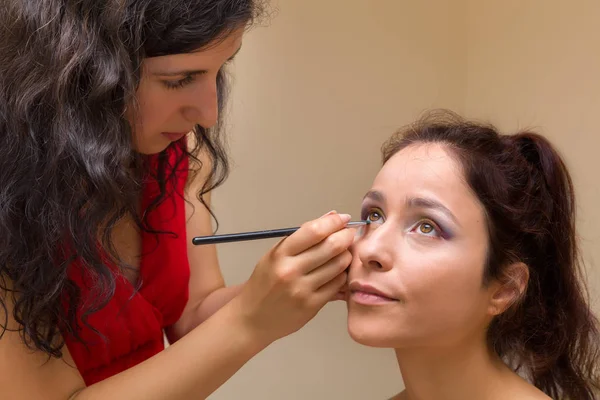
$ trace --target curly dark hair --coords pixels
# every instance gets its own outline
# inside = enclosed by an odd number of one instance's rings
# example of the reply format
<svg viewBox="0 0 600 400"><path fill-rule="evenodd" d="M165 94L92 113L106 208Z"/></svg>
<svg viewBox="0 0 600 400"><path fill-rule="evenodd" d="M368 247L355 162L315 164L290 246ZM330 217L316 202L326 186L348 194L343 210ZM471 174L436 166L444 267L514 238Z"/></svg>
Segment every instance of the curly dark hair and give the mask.
<svg viewBox="0 0 600 400"><path fill-rule="evenodd" d="M97 284L93 303L85 311L86 315L100 309L114 293L115 280L110 268L102 260L102 250L112 254L121 267L126 267L116 255L110 239L114 224L125 215L133 215L140 229L153 231L136 209L142 186L142 178L149 169L147 159L133 149L132 128L125 115L125 106L132 103L141 78L141 64L144 58L197 51L239 29L250 27L265 10L265 3L255 0L39 0L5 2L0 18L0 190L0 292L12 297L14 304L13 316L27 346L61 358L64 343L59 332L65 328L76 334L76 311L82 304L78 288L66 274L75 257L89 271ZM197 156L201 151L208 154L210 161L209 178L197 197L203 204L202 195L220 185L228 175L228 159L224 144L221 119L211 130L195 125L196 146L184 152L180 158L188 157L197 172L202 166ZM165 198L165 189L176 168L166 168L168 149L158 155L158 166L154 172L162 191L153 201L151 208L155 207ZM219 109L223 110L226 97L226 74L221 70L217 79ZM0 338L7 328L7 296L1 295L0 302L5 316L0 321ZM66 308L61 304L66 297L69 303Z"/></svg>
<svg viewBox="0 0 600 400"><path fill-rule="evenodd" d="M384 163L400 150L415 143L440 143L445 145L462 166L467 182L485 208L489 237L487 264L482 281L485 286L495 279L501 279L508 264L521 261L528 266L530 276L526 292L509 310L493 320L487 331L488 344L507 364L527 374L534 385L555 400L596 400L600 389L600 336L598 319L592 312L584 277L584 270L578 248L575 223L575 196L571 178L563 160L548 140L535 132L525 131L512 135L503 135L492 125L467 120L448 110L433 110L415 123L398 131L382 148Z"/></svg>

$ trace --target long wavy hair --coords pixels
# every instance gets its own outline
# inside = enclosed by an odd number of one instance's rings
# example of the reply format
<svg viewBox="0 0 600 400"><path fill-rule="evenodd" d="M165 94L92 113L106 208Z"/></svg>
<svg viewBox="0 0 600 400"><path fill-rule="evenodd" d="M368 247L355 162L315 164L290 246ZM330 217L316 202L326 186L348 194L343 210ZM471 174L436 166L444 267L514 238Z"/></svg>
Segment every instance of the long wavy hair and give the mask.
<svg viewBox="0 0 600 400"><path fill-rule="evenodd" d="M66 327L77 336L76 311L83 305L78 288L66 275L75 257L96 281L95 300L84 312L88 315L102 307L114 293L115 280L110 268L103 261L103 250L113 255L120 266L125 267L116 254L110 240L114 224L125 215L133 215L141 230L152 231L136 208L149 163L133 149L132 128L125 117L125 106L134 104L143 60L150 57L198 51L242 27L250 27L263 13L265 4L259 0L40 0L4 2L0 20L0 183L0 336L7 330L7 294L14 303L13 317L19 325L22 338L27 345L55 357L62 356L63 341L59 332ZM197 172L202 166L197 156L203 150L211 160L209 178L197 197L204 203L201 195L221 185L229 171L220 120L212 129L195 126L196 147L185 151L181 157L189 157ZM159 164L154 172L162 191L152 202L151 209L164 199L167 182L175 177L167 172L167 150L156 156ZM225 71L220 71L217 80L219 109L223 111L227 93ZM62 304L65 298L69 299L67 307Z"/></svg>
<svg viewBox="0 0 600 400"><path fill-rule="evenodd" d="M487 331L488 344L506 363L529 377L533 384L555 400L595 400L600 393L600 336L598 319L592 312L584 277L584 271L578 248L575 221L575 196L571 177L561 157L548 140L535 132L525 131L510 135L501 134L494 126L467 120L447 110L433 110L415 123L400 130L384 144L382 150L384 163L404 147L420 143L439 143L445 145L461 165L467 182L485 208L489 237L487 264L481 284L488 285L491 281L505 279L506 266L520 261L528 266L530 278L525 293L510 309L493 320Z"/></svg>

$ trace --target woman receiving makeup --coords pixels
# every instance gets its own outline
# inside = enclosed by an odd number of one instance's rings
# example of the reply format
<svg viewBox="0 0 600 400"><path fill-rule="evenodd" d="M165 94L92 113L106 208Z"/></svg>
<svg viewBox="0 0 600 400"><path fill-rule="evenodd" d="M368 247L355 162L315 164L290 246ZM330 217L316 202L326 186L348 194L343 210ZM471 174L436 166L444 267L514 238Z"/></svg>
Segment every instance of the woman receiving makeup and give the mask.
<svg viewBox="0 0 600 400"><path fill-rule="evenodd" d="M398 131L383 147L384 163L363 203L362 217L370 221L352 248L353 260L349 270L348 328L353 340L368 346L395 349L405 388L394 400L495 400L518 399L593 400L599 398L600 339L598 321L592 312L586 292L576 239L574 191L567 168L549 141L532 131L503 136L492 126L466 120L448 111L434 111L415 123Z"/></svg>

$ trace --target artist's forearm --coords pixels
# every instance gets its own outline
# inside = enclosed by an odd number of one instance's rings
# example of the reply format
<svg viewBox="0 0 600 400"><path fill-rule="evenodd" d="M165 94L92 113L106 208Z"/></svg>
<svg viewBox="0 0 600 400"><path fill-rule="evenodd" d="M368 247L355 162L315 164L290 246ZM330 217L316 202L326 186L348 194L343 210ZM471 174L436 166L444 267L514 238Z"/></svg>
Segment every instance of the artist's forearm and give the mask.
<svg viewBox="0 0 600 400"><path fill-rule="evenodd" d="M209 318L220 309L239 294L243 288L243 284L225 287L215 290L204 299L198 306L194 315L196 319L196 323L194 327L202 323Z"/></svg>
<svg viewBox="0 0 600 400"><path fill-rule="evenodd" d="M213 291L207 296L195 307L188 310L175 325L166 330L167 337L170 343L174 343L195 328L204 322L220 309L228 303L240 293L243 287L243 284L220 288Z"/></svg>
<svg viewBox="0 0 600 400"><path fill-rule="evenodd" d="M132 400L166 400L205 399L227 380L250 359L270 343L263 343L257 334L249 330L244 324L240 324L240 318L236 317L235 309L242 306L232 302L212 318L204 323L164 351L132 368L85 389L73 398L83 400L127 399Z"/></svg>

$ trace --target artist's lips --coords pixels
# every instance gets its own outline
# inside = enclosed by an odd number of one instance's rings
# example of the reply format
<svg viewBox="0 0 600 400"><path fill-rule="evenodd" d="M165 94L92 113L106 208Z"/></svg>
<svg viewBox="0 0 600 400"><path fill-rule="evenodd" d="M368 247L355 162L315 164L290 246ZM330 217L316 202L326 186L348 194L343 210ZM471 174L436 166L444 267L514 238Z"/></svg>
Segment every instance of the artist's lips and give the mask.
<svg viewBox="0 0 600 400"><path fill-rule="evenodd" d="M185 136L188 132L163 132L162 134L166 137L171 141L175 141L179 140Z"/></svg>
<svg viewBox="0 0 600 400"><path fill-rule="evenodd" d="M393 302L397 302L400 300L385 292L375 287L367 284L356 281L354 281L349 284L350 300L359 304L370 305L387 304Z"/></svg>

